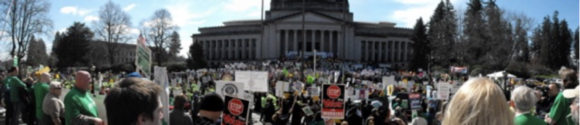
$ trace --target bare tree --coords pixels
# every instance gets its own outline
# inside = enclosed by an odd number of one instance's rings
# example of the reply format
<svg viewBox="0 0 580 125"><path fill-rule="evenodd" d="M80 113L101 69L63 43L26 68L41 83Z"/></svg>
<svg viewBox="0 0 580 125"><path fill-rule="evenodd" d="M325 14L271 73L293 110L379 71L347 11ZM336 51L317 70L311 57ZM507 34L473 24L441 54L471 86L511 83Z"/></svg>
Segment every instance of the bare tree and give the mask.
<svg viewBox="0 0 580 125"><path fill-rule="evenodd" d="M117 54L118 48L117 44L121 43L125 43L131 39L129 35L131 23L131 19L129 15L124 11L122 9L119 5L110 1L100 8L99 13L99 20L93 22L93 26L97 37L108 43L104 46L106 47L110 65L114 65L116 62L115 58Z"/></svg>
<svg viewBox="0 0 580 125"><path fill-rule="evenodd" d="M172 17L170 13L165 9L160 9L155 11L152 17L148 20L143 22L141 31L147 39L148 43L153 43L154 49L152 49L154 53L155 57L155 61L158 65L162 65L166 58L167 50L166 50L169 46L170 41L172 33L173 32L179 29L179 27L173 23Z"/></svg>
<svg viewBox="0 0 580 125"><path fill-rule="evenodd" d="M6 24L3 30L6 34L11 40L11 44L10 55L14 57L15 55L18 59L16 61L21 62L22 58L26 56L27 54L28 45L33 38L33 35L49 35L52 28L53 24L52 20L48 17L48 13L50 9L50 3L46 0L1 0L0 6L4 12L8 12L9 18L2 18L1 21Z"/></svg>

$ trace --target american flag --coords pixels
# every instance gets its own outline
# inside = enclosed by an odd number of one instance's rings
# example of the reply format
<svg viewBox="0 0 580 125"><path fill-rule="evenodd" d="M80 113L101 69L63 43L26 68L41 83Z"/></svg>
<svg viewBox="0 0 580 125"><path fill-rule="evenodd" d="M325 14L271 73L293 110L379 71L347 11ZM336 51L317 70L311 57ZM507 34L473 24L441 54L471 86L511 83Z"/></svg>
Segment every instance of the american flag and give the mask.
<svg viewBox="0 0 580 125"><path fill-rule="evenodd" d="M144 38L142 34L140 34L138 40L138 42L141 42L141 44L145 44L146 39Z"/></svg>

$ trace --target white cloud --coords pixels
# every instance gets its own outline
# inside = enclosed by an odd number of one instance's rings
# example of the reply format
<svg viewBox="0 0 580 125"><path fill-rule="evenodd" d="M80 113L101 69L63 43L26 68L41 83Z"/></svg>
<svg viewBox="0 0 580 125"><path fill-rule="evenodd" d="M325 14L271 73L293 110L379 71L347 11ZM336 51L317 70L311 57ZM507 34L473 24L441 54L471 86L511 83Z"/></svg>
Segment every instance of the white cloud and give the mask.
<svg viewBox="0 0 580 125"><path fill-rule="evenodd" d="M84 18L85 23L86 22L98 21L99 19L99 17L91 15L87 16Z"/></svg>
<svg viewBox="0 0 580 125"><path fill-rule="evenodd" d="M132 3L134 4L131 4L123 8L124 11L129 11L133 9L135 6L136 8L136 4Z"/></svg>
<svg viewBox="0 0 580 125"><path fill-rule="evenodd" d="M83 16L88 13L92 11L91 10L80 8L76 6L64 6L66 7L62 7L60 10L61 13L65 14L78 15Z"/></svg>
<svg viewBox="0 0 580 125"><path fill-rule="evenodd" d="M211 8L206 10L195 10L192 4L183 3L179 3L177 4L173 4L166 6L167 10L171 13L173 19L173 23L179 27L183 27L187 25L199 25L205 23L205 20L195 20L198 19L203 18L208 16L214 13L219 9L215 8Z"/></svg>
<svg viewBox="0 0 580 125"><path fill-rule="evenodd" d="M403 5L405 9L402 9L396 10L391 14L390 18L397 21L398 22L402 22L396 26L409 27L413 27L417 20L421 17L422 17L424 22L429 22L430 18L440 1L434 0L394 0L397 2ZM457 8L457 4L465 0L451 0L451 3L453 3L455 8Z"/></svg>
<svg viewBox="0 0 580 125"><path fill-rule="evenodd" d="M258 13L259 12L261 8L261 0L231 0L226 3L225 8L230 11L239 12L243 12L249 10L247 9L257 8ZM267 10L270 6L270 1L272 0L264 0L264 9Z"/></svg>

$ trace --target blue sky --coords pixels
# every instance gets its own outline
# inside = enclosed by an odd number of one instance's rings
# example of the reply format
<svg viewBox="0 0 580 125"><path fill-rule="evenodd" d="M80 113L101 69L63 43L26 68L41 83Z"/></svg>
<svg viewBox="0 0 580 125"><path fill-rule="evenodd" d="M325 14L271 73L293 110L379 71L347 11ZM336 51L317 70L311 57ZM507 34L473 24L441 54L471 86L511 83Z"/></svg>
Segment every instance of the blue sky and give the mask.
<svg viewBox="0 0 580 125"><path fill-rule="evenodd" d="M178 33L180 34L183 48L180 55L185 56L189 46L192 42L191 35L198 32L197 28L201 27L222 25L222 22L231 20L252 19L260 19L260 0L117 0L112 2L119 4L131 17L132 25L132 34L137 37L138 32L137 28L142 21L151 17L154 11L160 9L165 8L172 14L174 22L180 27ZM429 19L440 0L350 0L351 10L354 14L355 21L375 22L384 21L396 22L398 27L412 27L417 19L422 16L425 21ZM534 19L534 27L541 22L544 16L553 14L554 10L558 10L560 14L560 19L566 19L573 31L579 25L579 7L580 5L578 0L558 0L554 1L540 0L498 0L497 4L503 9L514 12L523 13ZM91 27L91 21L98 20L98 14L99 8L105 4L108 0L49 0L52 4L49 16L54 21L53 32L59 31L63 31L76 21L85 23ZM455 7L460 12L464 12L467 6L466 3L469 0L451 0ZM0 46L0 60L5 60L9 58L7 55L8 49L8 42L3 42ZM53 35L48 36L42 36L48 47L52 46ZM265 8L268 9L270 0L265 0Z"/></svg>

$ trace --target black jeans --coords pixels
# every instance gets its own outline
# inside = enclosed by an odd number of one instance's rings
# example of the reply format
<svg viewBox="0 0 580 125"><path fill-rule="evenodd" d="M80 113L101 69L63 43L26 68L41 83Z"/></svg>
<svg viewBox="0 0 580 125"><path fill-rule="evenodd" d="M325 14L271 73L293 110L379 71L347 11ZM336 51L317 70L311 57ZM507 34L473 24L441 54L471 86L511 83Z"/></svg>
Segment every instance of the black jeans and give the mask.
<svg viewBox="0 0 580 125"><path fill-rule="evenodd" d="M40 121L38 122L43 124L41 125L55 125L52 119L52 117L46 114L44 114L44 118L41 123ZM65 125L64 121L65 121L64 117L60 117L61 125Z"/></svg>

